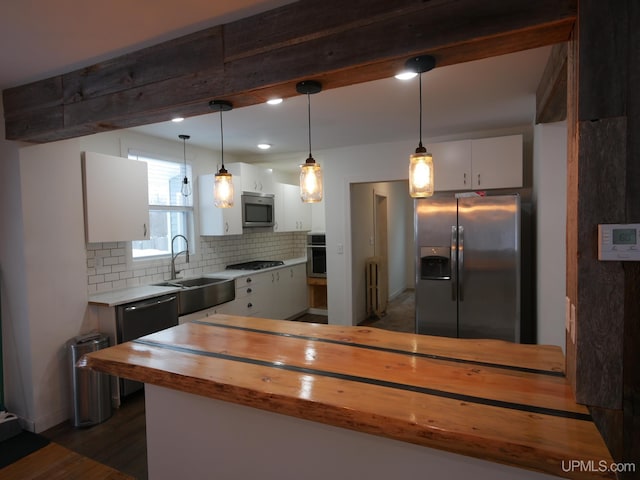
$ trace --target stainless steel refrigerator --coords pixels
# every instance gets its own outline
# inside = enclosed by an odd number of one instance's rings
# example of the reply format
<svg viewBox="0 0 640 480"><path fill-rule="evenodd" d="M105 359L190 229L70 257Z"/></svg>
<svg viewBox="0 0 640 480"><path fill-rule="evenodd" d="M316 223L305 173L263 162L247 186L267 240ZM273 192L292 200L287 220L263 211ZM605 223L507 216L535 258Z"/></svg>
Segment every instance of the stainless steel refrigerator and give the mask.
<svg viewBox="0 0 640 480"><path fill-rule="evenodd" d="M521 199L519 194L457 198L451 194L437 194L431 198L415 200L415 229L417 253L416 266L416 333L465 338L489 338L519 342L523 339L521 329Z"/></svg>

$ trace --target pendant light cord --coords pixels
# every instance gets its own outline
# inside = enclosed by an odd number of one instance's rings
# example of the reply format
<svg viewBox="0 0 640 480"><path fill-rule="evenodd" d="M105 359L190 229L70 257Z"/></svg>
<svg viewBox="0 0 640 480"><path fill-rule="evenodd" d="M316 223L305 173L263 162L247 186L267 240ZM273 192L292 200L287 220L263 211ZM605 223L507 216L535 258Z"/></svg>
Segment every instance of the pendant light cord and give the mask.
<svg viewBox="0 0 640 480"><path fill-rule="evenodd" d="M422 140L422 122L423 118L422 105L422 79L421 81L422 72L420 72L419 75L419 130L420 128L419 135L419 147L421 148L423 147Z"/></svg>
<svg viewBox="0 0 640 480"><path fill-rule="evenodd" d="M308 131L309 151L309 158L313 157L312 156L311 151L311 123L310 102L310 95L311 94L307 93L308 105Z"/></svg>
<svg viewBox="0 0 640 480"><path fill-rule="evenodd" d="M187 175L186 156L186 138L183 138L183 151L184 167L184 171L185 179Z"/></svg>
<svg viewBox="0 0 640 480"><path fill-rule="evenodd" d="M222 111L222 107L220 110L220 122L221 142L221 160L222 168L224 171L224 143L223 126Z"/></svg>

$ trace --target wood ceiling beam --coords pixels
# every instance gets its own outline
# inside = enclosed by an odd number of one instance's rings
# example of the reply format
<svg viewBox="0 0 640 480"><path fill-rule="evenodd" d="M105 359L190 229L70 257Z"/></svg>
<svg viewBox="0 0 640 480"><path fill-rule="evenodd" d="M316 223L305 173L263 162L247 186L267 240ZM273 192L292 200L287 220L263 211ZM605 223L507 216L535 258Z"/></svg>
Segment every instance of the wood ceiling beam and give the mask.
<svg viewBox="0 0 640 480"><path fill-rule="evenodd" d="M567 42L554 45L544 71L536 93L536 123L548 123L561 121L566 119L567 111Z"/></svg>
<svg viewBox="0 0 640 480"><path fill-rule="evenodd" d="M229 100L238 108L263 102L271 96L296 96L295 85L299 80L311 78L322 81L324 90L389 77L399 70L410 56L428 53L436 57L439 67L567 41L576 17L575 1L571 0L435 0L428 2L416 0L301 0L291 4L228 24L211 28L62 75L3 91L6 139L45 142L169 120L174 113L185 117L209 113L208 102L215 98Z"/></svg>

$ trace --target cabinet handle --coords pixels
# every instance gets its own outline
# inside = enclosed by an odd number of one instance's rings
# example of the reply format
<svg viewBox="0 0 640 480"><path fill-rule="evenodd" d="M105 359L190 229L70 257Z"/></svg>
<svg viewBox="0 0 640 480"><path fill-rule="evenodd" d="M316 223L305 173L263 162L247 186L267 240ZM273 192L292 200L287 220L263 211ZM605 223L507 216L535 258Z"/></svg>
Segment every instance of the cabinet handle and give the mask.
<svg viewBox="0 0 640 480"><path fill-rule="evenodd" d="M467 176L465 172L463 175L463 184L466 185L467 183Z"/></svg>
<svg viewBox="0 0 640 480"><path fill-rule="evenodd" d="M276 272L276 279L279 283L279 272Z"/></svg>
<svg viewBox="0 0 640 480"><path fill-rule="evenodd" d="M248 309L249 308L252 308L253 306L251 302L247 304Z"/></svg>
<svg viewBox="0 0 640 480"><path fill-rule="evenodd" d="M290 269L290 277L293 278L294 274L293 269Z"/></svg>
<svg viewBox="0 0 640 480"><path fill-rule="evenodd" d="M251 293L252 291L252 289L251 288L247 288L247 293Z"/></svg>
<svg viewBox="0 0 640 480"><path fill-rule="evenodd" d="M477 176L477 184L480 185L481 183L481 176L479 173Z"/></svg>
<svg viewBox="0 0 640 480"><path fill-rule="evenodd" d="M258 191L256 190L258 190L258 185L257 181L254 181L254 190Z"/></svg>
<svg viewBox="0 0 640 480"><path fill-rule="evenodd" d="M273 284L275 280L275 276L273 272L272 271L271 277L272 275L272 282Z"/></svg>
<svg viewBox="0 0 640 480"><path fill-rule="evenodd" d="M228 232L229 230L229 226L228 222L225 222L225 232Z"/></svg>
<svg viewBox="0 0 640 480"><path fill-rule="evenodd" d="M252 280L250 277L246 279L246 283L251 283L252 281Z"/></svg>
<svg viewBox="0 0 640 480"><path fill-rule="evenodd" d="M147 235L147 226L145 222L143 225L143 236L146 237Z"/></svg>

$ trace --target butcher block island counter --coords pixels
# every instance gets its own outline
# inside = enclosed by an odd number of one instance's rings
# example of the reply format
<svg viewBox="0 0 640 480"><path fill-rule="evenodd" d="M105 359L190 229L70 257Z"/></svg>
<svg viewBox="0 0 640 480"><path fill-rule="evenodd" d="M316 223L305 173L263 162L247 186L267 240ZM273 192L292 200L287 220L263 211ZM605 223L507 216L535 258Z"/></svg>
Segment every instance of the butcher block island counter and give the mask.
<svg viewBox="0 0 640 480"><path fill-rule="evenodd" d="M335 478L427 478L468 479L616 478L607 467L614 463L586 408L575 403L564 371L564 359L560 348L485 340L463 340L392 332L366 327L351 327L218 315L182 325L86 355L87 367L145 383L149 478Z"/></svg>

